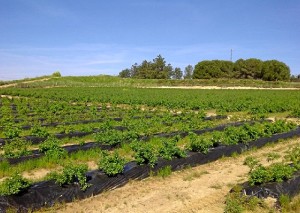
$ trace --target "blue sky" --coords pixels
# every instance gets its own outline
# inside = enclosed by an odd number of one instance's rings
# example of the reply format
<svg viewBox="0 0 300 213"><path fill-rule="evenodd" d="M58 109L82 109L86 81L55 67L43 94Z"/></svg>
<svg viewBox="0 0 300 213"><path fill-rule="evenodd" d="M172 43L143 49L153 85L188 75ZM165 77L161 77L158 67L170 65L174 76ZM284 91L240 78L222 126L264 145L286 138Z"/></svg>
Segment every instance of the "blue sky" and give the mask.
<svg viewBox="0 0 300 213"><path fill-rule="evenodd" d="M235 0L108 0L0 0L0 80L9 80L50 74L58 70L65 76L70 75L97 75L102 74L117 75L122 69L129 68L135 63L141 63L144 59L151 60L160 54L174 67L179 67L183 70L189 64L194 65L200 61L216 59L225 60L230 60L230 50L233 49L233 61L242 58L259 58L263 60L275 59L284 62L290 67L292 74L300 74L300 0L249 0L245 1Z"/></svg>

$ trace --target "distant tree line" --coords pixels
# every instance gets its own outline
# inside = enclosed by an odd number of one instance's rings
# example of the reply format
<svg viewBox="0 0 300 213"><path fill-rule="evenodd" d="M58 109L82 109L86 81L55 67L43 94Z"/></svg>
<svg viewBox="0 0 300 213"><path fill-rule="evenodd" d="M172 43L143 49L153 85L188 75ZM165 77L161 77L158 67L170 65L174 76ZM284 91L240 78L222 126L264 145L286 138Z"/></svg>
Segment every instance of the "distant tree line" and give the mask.
<svg viewBox="0 0 300 213"><path fill-rule="evenodd" d="M195 66L189 65L185 68L184 72L177 66L174 70L171 64L167 64L164 58L160 54L152 61L148 61L144 60L140 65L136 63L129 69L122 70L119 74L120 77L127 78L156 79L200 79L223 78L250 79L260 79L268 81L281 81L290 80L290 69L285 63L275 60L270 60L264 61L255 58L245 59L240 59L235 62L223 60L205 60L198 63Z"/></svg>
<svg viewBox="0 0 300 213"><path fill-rule="evenodd" d="M120 77L127 78L131 78L150 79L180 79L183 77L183 73L181 69L177 67L174 70L171 64L167 64L164 58L160 55L158 55L153 61L149 61L145 60L139 65L136 63L132 65L130 69L126 69L122 70L119 74Z"/></svg>

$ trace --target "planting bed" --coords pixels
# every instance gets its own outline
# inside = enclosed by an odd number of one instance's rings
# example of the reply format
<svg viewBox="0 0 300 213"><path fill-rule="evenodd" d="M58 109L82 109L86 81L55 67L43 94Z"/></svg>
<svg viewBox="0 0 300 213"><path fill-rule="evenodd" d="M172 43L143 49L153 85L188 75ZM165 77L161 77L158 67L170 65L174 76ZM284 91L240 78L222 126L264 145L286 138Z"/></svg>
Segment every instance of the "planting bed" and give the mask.
<svg viewBox="0 0 300 213"><path fill-rule="evenodd" d="M169 168L173 171L214 161L223 156L229 156L255 147L260 148L266 144L300 135L299 127L283 119L272 122L266 119L268 113L284 113L288 116L296 117L300 98L298 91L218 91L176 90L117 88L6 88L1 90L1 94L12 95L12 99L0 97L0 145L1 149L0 174L3 179L1 185L0 212L14 207L21 212L52 205L57 202L70 202L76 199L82 199L126 184L129 180L146 178L151 174ZM32 172L33 169L57 170L57 174L46 174L38 181L32 178L30 183L22 179L22 174L10 174L13 172ZM23 184L23 188L6 187L15 181L13 177ZM87 163L98 164L99 169L88 172ZM69 164L76 166L70 169ZM207 111L213 115L208 117Z"/></svg>
<svg viewBox="0 0 300 213"><path fill-rule="evenodd" d="M131 162L125 165L123 173L113 177L108 176L100 170L91 171L86 174L88 184L92 184L83 192L76 181L72 184L61 187L51 180L37 183L27 189L18 195L4 196L0 197L0 210L4 211L9 208L17 209L18 211L25 212L29 210L36 209L46 206L51 206L58 202L70 202L76 199L81 199L124 185L130 180L147 178L150 174L150 172L157 172L165 167L170 166L173 171L181 169L190 166L194 166L210 162L218 159L224 156L230 156L234 153L240 153L254 147L259 148L269 143L274 143L281 139L285 139L300 135L300 127L287 133L276 134L268 138L264 138L251 142L248 144L242 144L223 146L218 146L209 150L210 151L206 154L195 152L189 152L186 158L176 158L172 160L166 160L160 159L154 167L147 165L138 165L134 162ZM255 192L256 189L258 195L269 191L267 190L257 190L257 186L256 188L246 189L246 192ZM288 183L291 184L299 183L299 177ZM298 192L298 187L297 190L292 191L292 193Z"/></svg>

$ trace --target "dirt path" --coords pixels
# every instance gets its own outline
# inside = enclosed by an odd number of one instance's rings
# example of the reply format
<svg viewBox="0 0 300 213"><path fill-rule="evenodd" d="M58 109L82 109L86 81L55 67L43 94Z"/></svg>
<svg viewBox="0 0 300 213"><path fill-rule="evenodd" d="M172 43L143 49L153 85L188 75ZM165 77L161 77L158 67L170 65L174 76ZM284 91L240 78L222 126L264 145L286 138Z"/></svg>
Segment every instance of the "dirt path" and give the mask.
<svg viewBox="0 0 300 213"><path fill-rule="evenodd" d="M0 90L2 88L13 87L21 83L24 84L32 83L35 82L46 81L50 79L51 78L42 78L44 79L39 79L35 80L27 81L16 83L2 85L0 86Z"/></svg>
<svg viewBox="0 0 300 213"><path fill-rule="evenodd" d="M197 86L158 86L156 87L144 87L147 88L154 88L171 89L205 89L209 90L216 89L233 90L270 90L300 90L300 88L286 88L282 87L275 88L277 87L272 88L256 87L252 87L234 86Z"/></svg>
<svg viewBox="0 0 300 213"><path fill-rule="evenodd" d="M170 176L164 179L157 177L153 177L140 181L132 181L123 187L110 191L101 194L84 200L62 205L46 211L51 212L62 212L66 213L81 212L89 213L96 212L129 212L141 213L174 212L182 213L194 212L201 213L214 212L223 212L225 205L225 197L234 184L245 182L249 168L243 164L245 157L251 155L263 159L266 163L266 154L272 152L283 153L287 151L290 146L300 145L300 137L292 140L246 153L237 157L226 158L207 164L177 172L175 172Z"/></svg>

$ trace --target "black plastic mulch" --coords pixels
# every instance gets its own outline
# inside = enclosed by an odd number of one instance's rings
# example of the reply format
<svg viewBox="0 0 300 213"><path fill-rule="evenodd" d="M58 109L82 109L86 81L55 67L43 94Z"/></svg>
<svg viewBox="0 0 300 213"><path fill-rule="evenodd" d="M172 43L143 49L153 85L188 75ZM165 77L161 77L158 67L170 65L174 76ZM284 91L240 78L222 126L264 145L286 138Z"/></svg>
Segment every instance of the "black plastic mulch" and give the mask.
<svg viewBox="0 0 300 213"><path fill-rule="evenodd" d="M151 170L155 172L167 166L171 166L173 171L182 169L188 166L194 166L214 161L224 156L230 156L234 153L240 153L254 147L260 148L268 143L273 143L281 139L289 138L300 135L300 128L287 133L278 134L268 138L264 138L251 142L248 144L241 144L229 146L219 146L210 150L207 154L198 153L194 152L190 152L186 158L176 158L171 161L160 159L153 169L148 165L137 166L135 162L126 163L124 174L120 174L115 177L109 177L99 170L92 171L87 173L88 183L93 184L85 191L81 191L79 186L76 184L68 185L61 187L54 183L54 181L47 181L36 183L27 190L17 195L7 196L0 196L0 212L5 212L6 209L10 208L14 208L21 212L25 212L47 206L51 206L58 202L71 202L75 199L83 199L100 193L112 189L122 186L130 180L141 179L148 177ZM291 180L290 182L286 181L287 185L283 185L284 190L293 190L290 192L295 193L299 192L299 187L295 189L288 183L295 183ZM297 177L294 181L299 181Z"/></svg>

